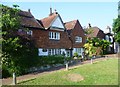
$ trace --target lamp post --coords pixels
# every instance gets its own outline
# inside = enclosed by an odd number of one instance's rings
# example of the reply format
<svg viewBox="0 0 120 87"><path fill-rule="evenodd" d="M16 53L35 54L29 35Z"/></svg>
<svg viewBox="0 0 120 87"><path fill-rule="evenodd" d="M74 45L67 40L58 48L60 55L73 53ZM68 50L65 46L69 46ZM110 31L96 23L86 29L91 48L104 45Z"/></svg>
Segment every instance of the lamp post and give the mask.
<svg viewBox="0 0 120 87"><path fill-rule="evenodd" d="M70 69L68 67L68 63L67 59L65 55L66 55L64 51L63 54L63 55L65 59L65 62L66 70Z"/></svg>

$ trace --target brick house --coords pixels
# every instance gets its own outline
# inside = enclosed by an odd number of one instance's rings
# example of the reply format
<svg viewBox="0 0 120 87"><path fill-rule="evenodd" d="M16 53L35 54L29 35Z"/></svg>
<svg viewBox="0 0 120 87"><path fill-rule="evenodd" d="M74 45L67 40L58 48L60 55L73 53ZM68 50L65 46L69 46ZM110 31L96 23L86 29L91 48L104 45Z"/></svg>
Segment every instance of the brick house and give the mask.
<svg viewBox="0 0 120 87"><path fill-rule="evenodd" d="M66 29L70 38L72 42L72 46L73 50L72 54L77 53L79 54L77 55L82 55L82 51L83 53L84 51L83 45L85 44L85 36L84 31L79 21L77 20L72 20L74 21L66 22L65 25Z"/></svg>
<svg viewBox="0 0 120 87"><path fill-rule="evenodd" d="M38 55L41 56L54 55L58 55L63 54L63 52L67 55L65 56L70 56L71 44L71 42L68 37L67 32L61 17L57 12L50 12L49 16L40 20L38 20L39 24L42 24L40 25L44 28L40 29L34 29L33 32L33 37L35 40L37 48L38 46L38 52L39 50Z"/></svg>
<svg viewBox="0 0 120 87"><path fill-rule="evenodd" d="M30 10L26 11L21 11L20 14L21 18L21 22L22 28L20 29L19 30L19 34L23 35L27 34L28 35L34 40L35 44L38 49L38 55L41 56L56 55L60 55L64 53L67 55L65 56L73 56L73 54L77 51L80 56L83 51L83 46L85 42L85 37L84 32L81 25L80 24L78 20L76 20L69 22L63 23L61 16L56 11L54 12L53 13L51 8L49 16L44 18L40 20L35 19L33 15L31 14ZM28 29L30 30L26 32L25 33L23 28L30 28Z"/></svg>
<svg viewBox="0 0 120 87"><path fill-rule="evenodd" d="M42 27L39 23L34 17L31 13L29 9L28 11L21 11L19 12L20 20L21 27L20 28L18 31L18 34L24 36L29 36L31 39L32 37L33 32L31 32L35 29L41 29ZM25 28L26 28L30 29L26 31Z"/></svg>
<svg viewBox="0 0 120 87"><path fill-rule="evenodd" d="M105 35L104 31L103 31L99 28L95 26L96 27L92 27L90 23L88 27L89 28L87 28L84 30L89 32L86 36L88 37L86 38L91 38L96 37L100 39L105 39Z"/></svg>

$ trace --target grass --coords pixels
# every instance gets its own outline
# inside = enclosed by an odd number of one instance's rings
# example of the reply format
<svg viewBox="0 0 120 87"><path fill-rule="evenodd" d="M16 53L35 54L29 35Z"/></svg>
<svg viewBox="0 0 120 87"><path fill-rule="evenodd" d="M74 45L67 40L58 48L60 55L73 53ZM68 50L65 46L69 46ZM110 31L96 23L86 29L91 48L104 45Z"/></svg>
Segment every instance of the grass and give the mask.
<svg viewBox="0 0 120 87"><path fill-rule="evenodd" d="M77 68L71 69L68 71L61 70L59 71L54 72L49 74L45 74L41 76L38 76L37 78L26 81L24 81L18 84L21 85L118 85L118 59L116 58L110 58L112 59L108 59L103 61L96 62L93 64L88 64L82 65ZM67 78L68 74L80 74L83 78L84 76L84 80L76 82L72 81Z"/></svg>

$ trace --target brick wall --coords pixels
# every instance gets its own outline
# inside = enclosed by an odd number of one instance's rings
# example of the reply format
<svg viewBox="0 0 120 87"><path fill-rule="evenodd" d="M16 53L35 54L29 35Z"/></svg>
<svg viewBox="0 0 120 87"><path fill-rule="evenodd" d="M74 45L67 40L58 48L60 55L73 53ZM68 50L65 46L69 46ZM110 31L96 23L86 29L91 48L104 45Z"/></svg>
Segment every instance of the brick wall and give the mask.
<svg viewBox="0 0 120 87"><path fill-rule="evenodd" d="M79 48L83 47L83 46L85 43L85 37L83 29L78 22L77 24L76 24L74 29L72 29L71 33L71 37L73 41L73 48ZM76 43L75 40L75 36L79 36L82 37L82 43Z"/></svg>

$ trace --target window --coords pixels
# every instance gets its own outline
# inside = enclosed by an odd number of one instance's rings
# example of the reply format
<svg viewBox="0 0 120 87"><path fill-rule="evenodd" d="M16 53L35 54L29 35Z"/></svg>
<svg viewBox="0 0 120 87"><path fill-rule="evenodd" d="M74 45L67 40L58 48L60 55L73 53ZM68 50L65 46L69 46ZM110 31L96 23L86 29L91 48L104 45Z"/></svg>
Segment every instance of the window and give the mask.
<svg viewBox="0 0 120 87"><path fill-rule="evenodd" d="M79 48L76 48L76 52L79 53L83 52L81 50L83 49Z"/></svg>
<svg viewBox="0 0 120 87"><path fill-rule="evenodd" d="M31 30L27 31L28 36L29 35L32 35L33 31L32 33L32 30Z"/></svg>
<svg viewBox="0 0 120 87"><path fill-rule="evenodd" d="M49 32L49 39L61 40L60 39L60 33L56 32Z"/></svg>
<svg viewBox="0 0 120 87"><path fill-rule="evenodd" d="M47 52L47 49L42 49L42 52Z"/></svg>
<svg viewBox="0 0 120 87"><path fill-rule="evenodd" d="M61 49L49 49L48 52L49 55L60 55L61 53Z"/></svg>
<svg viewBox="0 0 120 87"><path fill-rule="evenodd" d="M107 34L106 37L105 37L108 42L109 40L109 36Z"/></svg>
<svg viewBox="0 0 120 87"><path fill-rule="evenodd" d="M76 36L75 38L75 42L79 43L82 42L82 37Z"/></svg>

